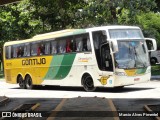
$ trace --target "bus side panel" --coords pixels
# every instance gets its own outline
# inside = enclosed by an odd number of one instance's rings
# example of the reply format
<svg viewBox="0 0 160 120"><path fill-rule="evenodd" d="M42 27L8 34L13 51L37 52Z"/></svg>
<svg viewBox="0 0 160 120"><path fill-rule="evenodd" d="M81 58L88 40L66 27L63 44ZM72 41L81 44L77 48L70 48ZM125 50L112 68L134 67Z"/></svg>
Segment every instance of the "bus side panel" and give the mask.
<svg viewBox="0 0 160 120"><path fill-rule="evenodd" d="M89 53L89 54L82 53L81 53L74 54L67 54L62 57L63 56L54 56L50 66L51 66L48 71L44 78L43 78L44 80L42 84L47 85L52 85L69 86L82 86L81 81L82 75L85 73L89 73L92 77L94 81L95 85L101 86L100 82L98 80L99 75L98 74L98 67L96 66L96 62L94 59L93 54Z"/></svg>

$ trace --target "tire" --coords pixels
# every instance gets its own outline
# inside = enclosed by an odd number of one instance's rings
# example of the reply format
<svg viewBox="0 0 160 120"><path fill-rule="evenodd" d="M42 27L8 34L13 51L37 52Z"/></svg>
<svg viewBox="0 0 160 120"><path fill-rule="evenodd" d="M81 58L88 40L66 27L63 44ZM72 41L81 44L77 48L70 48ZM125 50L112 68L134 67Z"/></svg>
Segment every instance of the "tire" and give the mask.
<svg viewBox="0 0 160 120"><path fill-rule="evenodd" d="M19 86L21 89L25 89L26 88L25 83L21 75L19 76L18 77L18 82Z"/></svg>
<svg viewBox="0 0 160 120"><path fill-rule="evenodd" d="M27 89L33 89L34 86L33 86L32 82L32 78L29 76L31 75L27 75L25 79L25 84Z"/></svg>
<svg viewBox="0 0 160 120"><path fill-rule="evenodd" d="M90 92L96 91L95 90L96 88L94 86L93 80L91 76L89 75L87 75L83 77L83 82L82 83L85 91Z"/></svg>
<svg viewBox="0 0 160 120"><path fill-rule="evenodd" d="M155 58L151 58L151 60L150 60L152 65L155 65L157 61L157 59Z"/></svg>

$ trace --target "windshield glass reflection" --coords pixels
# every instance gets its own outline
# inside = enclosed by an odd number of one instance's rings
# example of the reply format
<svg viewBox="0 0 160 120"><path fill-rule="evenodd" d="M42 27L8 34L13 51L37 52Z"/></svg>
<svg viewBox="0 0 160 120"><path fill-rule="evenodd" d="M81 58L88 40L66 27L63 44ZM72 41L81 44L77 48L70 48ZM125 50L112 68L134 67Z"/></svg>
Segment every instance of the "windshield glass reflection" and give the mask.
<svg viewBox="0 0 160 120"><path fill-rule="evenodd" d="M118 47L119 51L114 55L115 57L116 67L120 68L124 68L128 69L133 68L140 68L149 66L149 63L148 54L146 50L146 48L143 41L118 41Z"/></svg>

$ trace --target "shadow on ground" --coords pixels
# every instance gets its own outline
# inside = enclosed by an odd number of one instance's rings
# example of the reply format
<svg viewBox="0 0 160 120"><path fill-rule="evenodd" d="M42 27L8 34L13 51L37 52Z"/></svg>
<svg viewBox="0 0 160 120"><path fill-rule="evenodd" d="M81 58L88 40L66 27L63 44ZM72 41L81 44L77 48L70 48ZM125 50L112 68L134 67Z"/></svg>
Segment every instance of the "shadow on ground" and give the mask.
<svg viewBox="0 0 160 120"><path fill-rule="evenodd" d="M123 88L98 88L93 92L99 92L103 93L101 92L110 93L122 93L129 92L140 91L152 89L156 89L154 88L146 88L132 87L127 87L127 86ZM35 86L33 90L48 90L55 91L53 90L64 91L72 91L76 92L74 91L80 92L84 92L84 91L83 87L67 87L53 86ZM10 88L13 89L21 89L18 87L16 88Z"/></svg>

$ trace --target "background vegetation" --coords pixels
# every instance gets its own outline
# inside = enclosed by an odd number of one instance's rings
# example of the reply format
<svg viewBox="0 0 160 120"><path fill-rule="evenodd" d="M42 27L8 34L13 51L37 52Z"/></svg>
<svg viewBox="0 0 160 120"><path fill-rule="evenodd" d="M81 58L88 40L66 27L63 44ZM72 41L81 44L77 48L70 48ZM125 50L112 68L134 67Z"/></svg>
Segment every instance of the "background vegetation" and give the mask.
<svg viewBox="0 0 160 120"><path fill-rule="evenodd" d="M32 37L36 34L49 32L51 31L55 31L68 28L81 28L94 26L109 25L137 25L141 27L145 35L145 37L149 37L156 38L158 45L160 45L160 0L130 0L132 1L124 0L22 0L21 2L2 6L0 6L0 46L2 47L3 43L7 41L14 40L24 39Z"/></svg>
<svg viewBox="0 0 160 120"><path fill-rule="evenodd" d="M151 74L154 75L160 75L160 64L156 64L158 65L153 65L151 70Z"/></svg>

